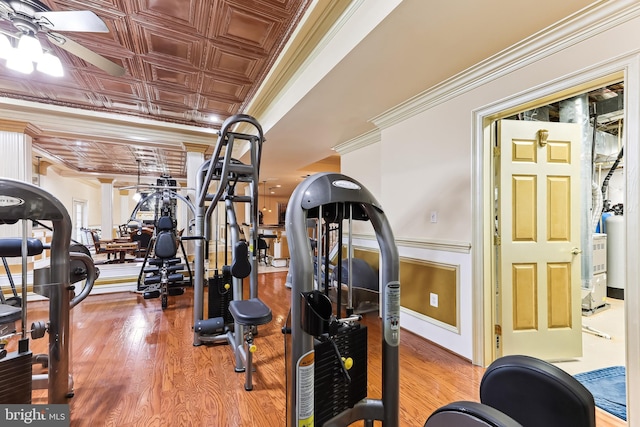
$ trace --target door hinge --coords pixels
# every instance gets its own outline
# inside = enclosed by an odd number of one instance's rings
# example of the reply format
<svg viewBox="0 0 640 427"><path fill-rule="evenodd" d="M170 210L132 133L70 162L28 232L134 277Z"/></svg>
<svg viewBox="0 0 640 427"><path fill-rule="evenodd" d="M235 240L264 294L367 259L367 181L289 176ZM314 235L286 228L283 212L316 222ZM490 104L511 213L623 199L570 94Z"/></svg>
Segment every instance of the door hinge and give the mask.
<svg viewBox="0 0 640 427"><path fill-rule="evenodd" d="M497 235L495 235L494 238L494 245L496 246L500 246L501 244L501 237Z"/></svg>
<svg viewBox="0 0 640 427"><path fill-rule="evenodd" d="M493 148L493 151L494 157L500 157L501 151L499 146L497 146Z"/></svg>

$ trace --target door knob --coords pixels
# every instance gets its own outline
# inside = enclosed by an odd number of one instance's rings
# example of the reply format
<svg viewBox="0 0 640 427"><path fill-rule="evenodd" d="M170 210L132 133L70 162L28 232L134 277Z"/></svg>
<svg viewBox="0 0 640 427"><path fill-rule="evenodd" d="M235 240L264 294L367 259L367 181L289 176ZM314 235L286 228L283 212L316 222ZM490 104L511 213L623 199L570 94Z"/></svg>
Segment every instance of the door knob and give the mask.
<svg viewBox="0 0 640 427"><path fill-rule="evenodd" d="M571 251L571 252L573 255L577 255L581 253L582 251L578 248L573 248Z"/></svg>

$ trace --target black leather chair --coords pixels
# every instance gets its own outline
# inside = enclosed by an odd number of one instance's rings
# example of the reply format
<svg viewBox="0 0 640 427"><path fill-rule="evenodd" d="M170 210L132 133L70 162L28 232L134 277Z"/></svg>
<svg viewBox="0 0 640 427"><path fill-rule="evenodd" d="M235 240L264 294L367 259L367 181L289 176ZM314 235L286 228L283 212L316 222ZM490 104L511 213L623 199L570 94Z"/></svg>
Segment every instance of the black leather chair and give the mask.
<svg viewBox="0 0 640 427"><path fill-rule="evenodd" d="M511 355L497 359L486 370L480 385L480 401L506 414L526 427L595 427L595 404L592 394L577 380L559 368L545 361L524 355Z"/></svg>
<svg viewBox="0 0 640 427"><path fill-rule="evenodd" d="M258 239L258 263L263 262L266 266L268 263L268 257L267 252L269 248L269 246L267 242L264 238L260 236Z"/></svg>
<svg viewBox="0 0 640 427"><path fill-rule="evenodd" d="M147 255L152 239L153 235L152 231L146 229L134 230L130 235L131 241L138 242L138 248L135 252L136 258L143 258Z"/></svg>
<svg viewBox="0 0 640 427"><path fill-rule="evenodd" d="M522 427L521 424L505 414L492 407L477 402L461 401L451 403L436 410L427 420L424 427Z"/></svg>

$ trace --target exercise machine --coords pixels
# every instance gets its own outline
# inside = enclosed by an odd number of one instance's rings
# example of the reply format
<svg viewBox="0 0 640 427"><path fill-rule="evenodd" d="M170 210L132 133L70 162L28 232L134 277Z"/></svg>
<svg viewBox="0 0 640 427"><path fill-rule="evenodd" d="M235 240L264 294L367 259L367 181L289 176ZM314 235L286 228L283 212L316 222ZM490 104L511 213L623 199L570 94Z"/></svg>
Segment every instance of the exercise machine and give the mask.
<svg viewBox="0 0 640 427"><path fill-rule="evenodd" d="M343 245L341 238L341 229L340 225L323 226L323 222L312 219L307 219L307 226L309 230L311 247L314 252L314 278L317 282L320 289L325 290L332 300L341 305L346 304L347 314L361 314L379 310L378 300L379 296L379 273L368 263L363 259L355 257L352 244ZM342 291L342 286L346 286L348 298L342 299L342 292L338 292L338 287ZM347 263L341 263L345 251L347 256ZM325 254L319 258L317 254ZM338 271L337 263L341 264Z"/></svg>
<svg viewBox="0 0 640 427"><path fill-rule="evenodd" d="M20 320L21 328L18 350L0 359L0 377L12 379L1 384L12 384L9 388L0 387L1 399L8 399L7 403L30 403L32 389L48 388L48 403L53 404L66 403L68 397L73 396L73 382L70 370L70 310L88 296L99 273L86 249L75 245L71 249L71 220L65 207L51 194L40 188L22 181L0 178L0 224L22 224L22 238L0 238L0 257L22 257L22 291L20 307L0 305L0 330L4 330L4 339L12 335L8 328L11 323ZM29 330L26 325L27 313L27 257L40 254L46 249L50 249L50 265L33 271L33 291L47 298L49 302L49 322L34 322ZM32 364L34 359L29 347L29 332L34 339L49 334L49 349L45 357L35 357L48 368L48 374L32 376ZM27 237L28 221L52 221L52 239L49 246L44 246L40 240ZM74 283L86 279L80 292L76 294Z"/></svg>
<svg viewBox="0 0 640 427"><path fill-rule="evenodd" d="M181 259L176 257L178 245L182 245L182 241L175 235L175 227L170 216L163 216L158 219L155 229L157 234L154 239L153 254L152 258L145 257L145 264L148 260L149 267L143 267L141 271L145 274L143 281L142 291L144 299L149 299L161 297L161 305L162 309L168 308L168 295L176 296L184 293L185 278L181 272L186 267L181 263ZM185 261L188 268L188 263L185 255Z"/></svg>
<svg viewBox="0 0 640 427"><path fill-rule="evenodd" d="M553 427L596 427L594 396L577 379L561 369L545 361L525 355L508 355L495 360L485 371L480 386L480 401L506 414L526 427L544 426Z"/></svg>
<svg viewBox="0 0 640 427"><path fill-rule="evenodd" d="M295 189L289 201L286 216L286 229L291 259L289 273L291 288L291 311L290 316L291 354L287 361L287 426L344 426L363 419L366 426L373 426L374 419L382 421L384 426L395 427L399 426L399 356L400 330L399 326L400 312L399 258L390 226L380 205L365 187L350 177L334 173L320 173L307 178ZM347 223L350 246L352 220L370 221L375 232L380 251L382 335L382 399L367 398L367 330L359 321L360 317L348 311L343 319L339 302L335 315L329 297L314 285L314 263L307 225L309 219L316 219L321 226L330 227L334 224L339 228L338 239L343 233L343 223ZM339 251L337 275L341 274L342 251ZM338 302L341 290L338 286ZM319 241L318 248L324 247Z"/></svg>
<svg viewBox="0 0 640 427"><path fill-rule="evenodd" d="M203 237L195 241L194 276L194 346L206 343L227 343L232 348L235 358L235 372L245 372L245 390L252 390L253 353L257 350L253 340L258 326L271 322L272 314L270 308L259 299L257 290L258 204L259 167L264 136L260 125L254 117L240 114L229 117L223 124L211 159L203 163L198 172L196 195L195 235ZM216 268L212 278L205 277L205 261L211 236L211 216L214 211L218 212L223 204L226 222L225 259L228 245L232 252L232 264L223 266L222 271L217 268L217 255L218 239L216 239ZM234 204L247 204L250 218L249 236L244 240L240 239L240 230ZM249 163L245 164L233 158L234 148L247 146L250 159ZM208 284L209 316L204 318L204 284ZM256 134L240 133L232 130L239 125L252 128ZM244 300L243 281L249 277L249 298ZM238 194L237 184L243 184L249 189L243 194ZM216 184L214 193L208 193L212 182ZM218 236L219 225L216 220L215 229Z"/></svg>
<svg viewBox="0 0 640 427"><path fill-rule="evenodd" d="M153 231L143 252L144 256L137 283L137 291L142 294L145 299L161 298L161 305L163 309L168 308L168 296L184 294L184 286L191 286L193 282L193 275L184 246L183 241L192 238L191 236L178 236L176 229L177 220L176 216L177 201L179 200L186 204L192 215L196 215L194 206L188 198L178 193L177 182L166 174L157 180L156 185L147 187L150 192L140 199L136 205L127 224L132 231L132 240L146 233L143 226L145 222L137 217L141 209L153 204ZM180 248L184 264L181 258L176 256ZM187 279L181 272L187 269Z"/></svg>

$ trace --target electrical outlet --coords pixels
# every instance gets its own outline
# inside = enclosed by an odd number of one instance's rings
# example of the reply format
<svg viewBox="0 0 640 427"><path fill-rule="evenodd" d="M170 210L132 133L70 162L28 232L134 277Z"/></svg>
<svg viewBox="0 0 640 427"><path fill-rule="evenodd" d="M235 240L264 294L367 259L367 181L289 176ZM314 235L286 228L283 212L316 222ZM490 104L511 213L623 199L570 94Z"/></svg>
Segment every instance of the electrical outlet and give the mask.
<svg viewBox="0 0 640 427"><path fill-rule="evenodd" d="M430 293L430 305L433 307L437 308L438 306L438 294L432 293Z"/></svg>
<svg viewBox="0 0 640 427"><path fill-rule="evenodd" d="M431 211L430 219L431 223L437 223L437 211Z"/></svg>

